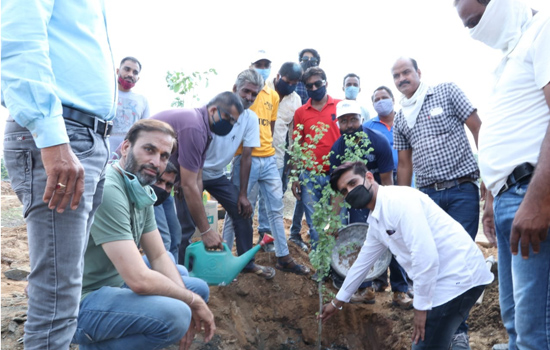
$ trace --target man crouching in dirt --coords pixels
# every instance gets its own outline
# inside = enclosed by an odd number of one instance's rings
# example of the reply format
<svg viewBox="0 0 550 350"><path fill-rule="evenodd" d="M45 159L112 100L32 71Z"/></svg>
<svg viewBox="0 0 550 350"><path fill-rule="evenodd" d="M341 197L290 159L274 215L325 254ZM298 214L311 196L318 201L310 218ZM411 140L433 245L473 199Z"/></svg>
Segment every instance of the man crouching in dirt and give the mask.
<svg viewBox="0 0 550 350"><path fill-rule="evenodd" d="M398 186L379 186L363 163L359 162L352 163L348 162L341 165L332 173L330 181L332 188L343 195L352 208L367 208L371 210L367 222L369 226L367 237L357 259L349 271L345 280L335 299L323 306L323 313L318 317L325 321L342 308L344 303L348 302L378 258L389 248L401 266L405 269L415 286L414 311L414 324L412 338L412 350L429 349L448 350L453 335L487 285L492 282L493 276L486 266L483 255L477 246L459 223L455 221L426 195L419 191L408 187Z"/></svg>
<svg viewBox="0 0 550 350"><path fill-rule="evenodd" d="M98 208L91 230L85 256L82 297L78 319L78 326L72 342L80 344L80 350L93 349L158 349L180 342L180 349L188 349L197 331L205 327L205 342L211 339L215 330L214 317L206 304L210 291L205 281L187 276L187 271L183 268L180 273L166 251L156 224L153 207L157 197L150 187L164 171L176 143L176 135L169 125L158 120L144 119L135 123L129 130L121 147L121 159L107 167L103 202ZM147 267L137 245L143 249L152 268Z"/></svg>

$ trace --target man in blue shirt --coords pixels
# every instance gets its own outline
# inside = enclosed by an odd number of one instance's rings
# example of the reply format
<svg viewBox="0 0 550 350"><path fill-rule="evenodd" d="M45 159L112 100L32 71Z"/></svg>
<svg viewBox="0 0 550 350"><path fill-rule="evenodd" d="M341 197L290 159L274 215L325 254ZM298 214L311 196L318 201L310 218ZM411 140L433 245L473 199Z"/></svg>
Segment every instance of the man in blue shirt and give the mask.
<svg viewBox="0 0 550 350"><path fill-rule="evenodd" d="M397 174L398 151L392 147L394 142L393 137L394 126L393 128L395 114L394 105L394 97L392 92L387 86L379 86L373 93L372 98L373 106L378 115L362 125L364 127L376 130L383 134L388 140L392 149L394 163L393 180L395 185L397 182L396 178ZM413 173L411 181L411 187L415 188L414 173Z"/></svg>
<svg viewBox="0 0 550 350"><path fill-rule="evenodd" d="M94 214L102 199L104 179L104 168L108 158L108 136L113 125L108 122L115 116L116 86L115 71L107 33L104 2L97 0L86 1L58 0L29 2L9 1L2 2L1 51L2 74L1 79L3 102L11 115L6 124L4 140L4 158L12 186L22 202L27 225L30 265L28 293L29 297L24 340L25 349L68 349L77 325L76 320L82 285L83 256Z"/></svg>
<svg viewBox="0 0 550 350"><path fill-rule="evenodd" d="M368 169L373 175L377 183L384 185L393 185L393 175L394 164L389 142L386 137L377 131L361 126L361 107L355 100L343 100L338 103L337 112L338 122L342 136L335 142L331 150L330 163L331 172L346 161L354 161L358 159L350 159L350 155L346 154L346 150L353 152L350 146L346 144L346 138L363 131L367 136L368 140L357 140L356 147L363 147L369 153L362 156ZM393 266L390 267L391 273L391 282L393 294L393 304L406 309L411 307L413 300L406 295L408 289L405 274L394 259L392 259ZM371 288L372 282L363 283L361 290L352 297L352 302L358 302L373 303L375 298ZM358 222L366 223L369 213L369 209L348 209L348 215L347 224ZM333 273L334 286L338 287L342 281L341 277Z"/></svg>

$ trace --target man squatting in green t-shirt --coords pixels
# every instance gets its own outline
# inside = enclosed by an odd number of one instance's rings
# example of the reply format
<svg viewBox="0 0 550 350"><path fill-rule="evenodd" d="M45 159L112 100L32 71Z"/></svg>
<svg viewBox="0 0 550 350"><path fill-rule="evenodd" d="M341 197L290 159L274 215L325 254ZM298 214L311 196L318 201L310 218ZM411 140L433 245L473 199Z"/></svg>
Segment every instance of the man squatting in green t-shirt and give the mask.
<svg viewBox="0 0 550 350"><path fill-rule="evenodd" d="M167 253L156 225L153 208L156 196L150 187L165 170L168 160L176 144L176 136L171 126L159 120L144 119L135 123L127 133L121 147L121 157L119 161L107 166L103 201L96 212L85 254L85 261L82 297L78 319L78 327L72 342L80 344L80 349L144 349L163 348L180 341L180 348L188 349L197 331L204 327L206 341L210 340L215 330L214 317L206 304L209 294L208 285L200 279L189 277L186 269L182 266L176 266ZM143 249L151 267L147 267L137 245Z"/></svg>

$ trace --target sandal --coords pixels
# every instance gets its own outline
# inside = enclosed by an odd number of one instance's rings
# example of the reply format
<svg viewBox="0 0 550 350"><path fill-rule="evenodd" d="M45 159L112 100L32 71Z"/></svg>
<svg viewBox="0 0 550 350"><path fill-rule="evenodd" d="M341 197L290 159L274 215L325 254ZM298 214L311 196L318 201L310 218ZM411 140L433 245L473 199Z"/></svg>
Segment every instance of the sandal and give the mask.
<svg viewBox="0 0 550 350"><path fill-rule="evenodd" d="M255 264L253 269L243 269L244 274L245 273L253 273L260 277L262 277L266 279L267 280L274 278L275 274L276 273L274 269L270 267L258 265Z"/></svg>
<svg viewBox="0 0 550 350"><path fill-rule="evenodd" d="M286 262L282 261L279 259L276 265L276 268L282 271L294 273L298 275L306 275L311 271L306 266L297 264L293 259L290 259L290 260Z"/></svg>

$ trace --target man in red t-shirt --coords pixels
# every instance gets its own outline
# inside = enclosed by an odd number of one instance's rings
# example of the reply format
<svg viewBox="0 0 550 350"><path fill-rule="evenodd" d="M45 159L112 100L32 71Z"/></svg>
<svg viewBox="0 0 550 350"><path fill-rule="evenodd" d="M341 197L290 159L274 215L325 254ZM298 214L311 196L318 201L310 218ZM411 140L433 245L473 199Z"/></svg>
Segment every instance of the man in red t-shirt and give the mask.
<svg viewBox="0 0 550 350"><path fill-rule="evenodd" d="M296 110L294 118L294 131L299 130L302 142L306 139L306 135L315 136L315 132L310 128L313 126L319 126L319 122L328 125L328 129L313 151L316 163L323 163L323 156L328 155L334 143L340 136L340 130L336 123L336 105L340 100L334 99L327 94L326 89L328 85L325 72L320 67L311 67L304 74L302 80L306 87L308 95L310 98L306 104ZM300 176L300 181L295 181L292 185L292 189L294 196L298 199L302 199L305 209L306 217L309 223L313 214L313 206L321 197L322 188L329 183L329 166L328 164L323 167L323 173L313 176L309 169L303 172ZM311 242L314 244L318 241L318 232L311 226L310 231ZM314 184L311 180L301 186L305 178L315 178L314 182L322 187L320 188L314 188ZM298 128L299 124L304 126L300 131Z"/></svg>

